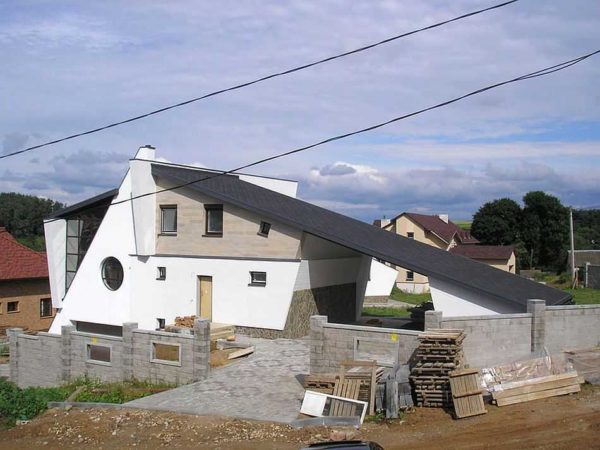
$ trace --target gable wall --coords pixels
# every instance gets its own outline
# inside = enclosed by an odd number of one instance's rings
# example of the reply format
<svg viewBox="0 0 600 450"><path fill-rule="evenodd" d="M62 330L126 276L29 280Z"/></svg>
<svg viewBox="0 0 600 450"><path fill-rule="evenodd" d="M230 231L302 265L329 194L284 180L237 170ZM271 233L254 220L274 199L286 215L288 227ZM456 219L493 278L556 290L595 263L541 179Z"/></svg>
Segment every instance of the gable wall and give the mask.
<svg viewBox="0 0 600 450"><path fill-rule="evenodd" d="M270 220L229 204L223 204L223 237L205 236L205 204L222 204L222 202L189 190L182 189L164 192L157 194L156 209L156 255L171 255L272 258L291 259L299 259L301 232L280 224L274 223ZM160 234L161 220L160 205L177 205L177 235L164 235ZM271 224L271 229L267 238L258 234L260 223L263 219ZM157 190L171 186L167 182L158 180Z"/></svg>

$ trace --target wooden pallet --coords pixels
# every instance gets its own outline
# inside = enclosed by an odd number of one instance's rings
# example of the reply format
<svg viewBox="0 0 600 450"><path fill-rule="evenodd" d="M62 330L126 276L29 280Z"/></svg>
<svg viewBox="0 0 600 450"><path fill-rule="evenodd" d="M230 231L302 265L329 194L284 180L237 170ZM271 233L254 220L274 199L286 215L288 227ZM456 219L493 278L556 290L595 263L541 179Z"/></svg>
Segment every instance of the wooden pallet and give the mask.
<svg viewBox="0 0 600 450"><path fill-rule="evenodd" d="M462 369L450 373L450 385L455 413L456 418L470 417L487 413L484 404L479 378L479 369Z"/></svg>

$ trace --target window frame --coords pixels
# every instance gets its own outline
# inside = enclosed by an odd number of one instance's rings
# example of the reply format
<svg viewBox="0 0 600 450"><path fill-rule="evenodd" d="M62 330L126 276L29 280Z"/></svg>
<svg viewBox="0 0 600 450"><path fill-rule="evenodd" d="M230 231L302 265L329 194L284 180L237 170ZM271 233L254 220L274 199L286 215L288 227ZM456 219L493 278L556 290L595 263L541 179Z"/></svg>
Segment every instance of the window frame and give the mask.
<svg viewBox="0 0 600 450"><path fill-rule="evenodd" d="M410 231L412 232L407 232L407 238L409 239L413 239L414 241L414 232Z"/></svg>
<svg viewBox="0 0 600 450"><path fill-rule="evenodd" d="M406 273L406 281L414 281L414 271L411 271L407 270Z"/></svg>
<svg viewBox="0 0 600 450"><path fill-rule="evenodd" d="M86 363L96 364L101 365L108 366L112 366L112 345L108 344L101 344L90 342L85 342L86 359ZM109 352L109 361L97 360L91 358L91 347L99 347L108 348Z"/></svg>
<svg viewBox="0 0 600 450"><path fill-rule="evenodd" d="M18 313L20 312L19 303L21 303L17 300L13 301L7 301L6 312L7 314L11 314ZM9 306L13 304L16 304L16 309L12 311L10 309L9 311Z"/></svg>
<svg viewBox="0 0 600 450"><path fill-rule="evenodd" d="M182 347L181 343L163 342L156 340L151 340L150 345L150 361L151 363L168 365L182 367ZM156 357L156 347L157 343L158 345L178 347L178 360L176 361L161 359Z"/></svg>
<svg viewBox="0 0 600 450"><path fill-rule="evenodd" d="M177 205L173 204L166 205L160 205L161 216L160 223L160 235L177 235L178 229L178 222L177 218L178 214L178 209ZM165 230L165 222L164 217L165 211L169 210L175 210L175 219L174 230Z"/></svg>
<svg viewBox="0 0 600 450"><path fill-rule="evenodd" d="M51 298L41 298L40 301L40 318L45 318L52 317L53 315ZM49 314L45 315L43 313L43 308L42 306L45 301L49 302Z"/></svg>
<svg viewBox="0 0 600 450"><path fill-rule="evenodd" d="M160 280L162 281L166 280L166 266L157 266L157 273L156 280Z"/></svg>
<svg viewBox="0 0 600 450"><path fill-rule="evenodd" d="M272 226L271 223L265 221L261 221L259 228L259 230L257 234L264 237L268 237L270 230ZM265 230L266 228L266 232Z"/></svg>
<svg viewBox="0 0 600 450"><path fill-rule="evenodd" d="M265 287L267 283L267 272L263 271L250 271L250 281L249 286L252 286ZM264 274L264 281L257 281L255 277L258 274Z"/></svg>
<svg viewBox="0 0 600 450"><path fill-rule="evenodd" d="M117 291L122 285L125 277L124 276L125 274L123 265L118 258L113 256L109 256L102 261L100 269L101 274L101 278L106 288L111 291ZM118 284L118 286L114 287L110 286L107 282L108 277L105 276L105 265L111 260L115 260L119 264L121 271L121 278Z"/></svg>
<svg viewBox="0 0 600 450"><path fill-rule="evenodd" d="M223 237L224 220L223 209L223 204L204 204L205 212L205 232L204 237ZM221 211L221 231L213 231L209 230L209 214L213 211Z"/></svg>

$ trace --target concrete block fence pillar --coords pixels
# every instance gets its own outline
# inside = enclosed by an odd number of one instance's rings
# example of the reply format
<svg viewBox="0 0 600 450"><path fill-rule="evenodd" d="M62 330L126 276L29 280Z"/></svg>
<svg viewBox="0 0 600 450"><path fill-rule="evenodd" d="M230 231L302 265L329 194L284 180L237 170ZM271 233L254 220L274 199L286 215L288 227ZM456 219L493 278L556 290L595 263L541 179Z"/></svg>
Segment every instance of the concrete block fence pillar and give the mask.
<svg viewBox="0 0 600 450"><path fill-rule="evenodd" d="M320 315L310 316L310 359L309 374L322 372L321 367L324 356L323 354L324 334L324 327L328 322L328 317Z"/></svg>
<svg viewBox="0 0 600 450"><path fill-rule="evenodd" d="M194 332L193 353L193 381L198 381L207 378L209 374L210 342L210 320L201 318L194 321Z"/></svg>
<svg viewBox="0 0 600 450"><path fill-rule="evenodd" d="M546 304L544 300L533 299L529 299L527 305L527 312L532 314L531 333L531 352L540 352L543 350L545 343L545 320Z"/></svg>
<svg viewBox="0 0 600 450"><path fill-rule="evenodd" d="M10 379L13 383L18 384L18 363L19 359L18 348L18 336L23 333L23 328L8 328L7 331L7 335L9 339L9 355L10 359L9 363L10 375Z"/></svg>
<svg viewBox="0 0 600 450"><path fill-rule="evenodd" d="M430 310L425 312L424 330L433 329L438 329L442 328L443 311L434 311Z"/></svg>
<svg viewBox="0 0 600 450"><path fill-rule="evenodd" d="M71 379L71 333L76 330L75 326L71 325L65 325L61 327L61 356L60 354L62 370L61 376L62 382L69 382Z"/></svg>
<svg viewBox="0 0 600 450"><path fill-rule="evenodd" d="M133 361L134 347L134 330L138 329L138 323L134 322L123 323L122 330L123 345L122 360L123 380L129 380L135 378Z"/></svg>

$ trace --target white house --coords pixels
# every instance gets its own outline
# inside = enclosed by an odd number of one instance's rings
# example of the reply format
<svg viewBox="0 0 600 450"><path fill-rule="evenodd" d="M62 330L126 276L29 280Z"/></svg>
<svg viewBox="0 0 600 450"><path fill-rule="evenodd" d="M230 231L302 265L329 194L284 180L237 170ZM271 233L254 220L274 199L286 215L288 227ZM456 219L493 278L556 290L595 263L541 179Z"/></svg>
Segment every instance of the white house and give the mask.
<svg viewBox="0 0 600 450"><path fill-rule="evenodd" d="M390 291L397 273L372 258L411 269L429 276L436 309L443 309L445 315L521 312L528 298L542 298L552 305L570 300L567 294L385 231L364 223L296 199L296 183L292 181L238 174L226 175L204 169L156 161L153 147L142 147L130 162L130 167L119 188L59 211L44 221L53 304L59 311L50 331L57 334L63 324L73 324L80 330L118 333L123 322L137 322L141 328L154 329L161 322L172 323L176 316L196 314L259 336L300 336L307 333L310 314L325 314L331 322L351 323L359 317L365 293L376 295Z"/></svg>

